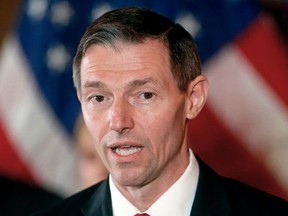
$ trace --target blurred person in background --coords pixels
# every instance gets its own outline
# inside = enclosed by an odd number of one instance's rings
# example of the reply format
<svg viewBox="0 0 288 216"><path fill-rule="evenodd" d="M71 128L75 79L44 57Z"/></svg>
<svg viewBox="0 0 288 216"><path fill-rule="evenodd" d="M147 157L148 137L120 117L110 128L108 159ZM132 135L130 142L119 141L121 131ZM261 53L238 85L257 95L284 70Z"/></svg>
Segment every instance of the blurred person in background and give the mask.
<svg viewBox="0 0 288 216"><path fill-rule="evenodd" d="M100 158L93 144L93 139L86 126L81 115L77 121L76 125L75 136L75 142L78 154L79 154L79 158L78 162L80 179L81 187L83 188L88 187L108 177L108 172Z"/></svg>
<svg viewBox="0 0 288 216"><path fill-rule="evenodd" d="M31 185L24 182L3 176L0 176L0 216L24 216L29 215L34 212L38 210L42 209L53 203L61 200L62 198L61 196L43 189L34 185Z"/></svg>

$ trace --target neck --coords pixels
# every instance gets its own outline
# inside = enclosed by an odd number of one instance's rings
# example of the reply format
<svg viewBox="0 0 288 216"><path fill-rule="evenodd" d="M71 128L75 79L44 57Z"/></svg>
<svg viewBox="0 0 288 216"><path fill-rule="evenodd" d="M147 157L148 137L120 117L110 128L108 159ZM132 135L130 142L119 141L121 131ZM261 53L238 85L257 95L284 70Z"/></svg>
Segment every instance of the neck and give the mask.
<svg viewBox="0 0 288 216"><path fill-rule="evenodd" d="M185 171L189 163L189 152L186 148L185 150L181 150L181 154L178 154L178 157L174 158L170 163L168 163L163 172L152 181L145 185L137 187L124 187L121 185L117 184L117 182L112 179L114 183L118 189L126 198L131 203L139 210L143 212L150 208L154 202L166 192L182 175Z"/></svg>

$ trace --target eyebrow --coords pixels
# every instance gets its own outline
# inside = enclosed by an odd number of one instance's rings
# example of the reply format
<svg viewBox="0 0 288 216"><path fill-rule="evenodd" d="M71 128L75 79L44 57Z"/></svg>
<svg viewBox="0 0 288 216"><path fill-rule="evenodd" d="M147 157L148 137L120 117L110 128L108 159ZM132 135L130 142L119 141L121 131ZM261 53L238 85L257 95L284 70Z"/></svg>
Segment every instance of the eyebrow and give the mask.
<svg viewBox="0 0 288 216"><path fill-rule="evenodd" d="M143 86L148 83L152 83L157 84L158 82L154 79L152 77L148 77L143 79L138 79L130 81L127 84L128 87L132 87L133 88ZM88 81L84 83L83 87L86 88L105 88L107 87L103 82L99 81Z"/></svg>
<svg viewBox="0 0 288 216"><path fill-rule="evenodd" d="M84 83L83 87L86 88L103 88L107 86L103 83L99 81L88 81Z"/></svg>
<svg viewBox="0 0 288 216"><path fill-rule="evenodd" d="M129 82L128 81L128 86L133 87L137 87L142 86L148 83L153 83L157 84L158 82L154 79L152 77L148 77L148 78L133 80Z"/></svg>

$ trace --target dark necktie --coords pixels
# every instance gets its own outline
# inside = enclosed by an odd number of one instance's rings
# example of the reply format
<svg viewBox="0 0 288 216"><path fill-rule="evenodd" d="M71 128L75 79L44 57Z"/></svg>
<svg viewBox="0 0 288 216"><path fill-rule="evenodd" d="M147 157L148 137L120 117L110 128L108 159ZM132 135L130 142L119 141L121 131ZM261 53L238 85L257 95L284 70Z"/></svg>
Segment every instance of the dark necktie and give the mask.
<svg viewBox="0 0 288 216"><path fill-rule="evenodd" d="M136 214L133 216L151 216L149 214L143 213L141 214Z"/></svg>

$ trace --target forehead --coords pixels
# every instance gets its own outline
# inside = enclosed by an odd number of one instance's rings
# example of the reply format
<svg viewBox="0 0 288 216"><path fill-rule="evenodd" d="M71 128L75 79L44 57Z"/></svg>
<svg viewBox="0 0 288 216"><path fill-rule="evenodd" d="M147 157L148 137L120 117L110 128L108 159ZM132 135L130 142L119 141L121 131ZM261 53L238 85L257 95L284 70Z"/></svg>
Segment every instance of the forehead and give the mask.
<svg viewBox="0 0 288 216"><path fill-rule="evenodd" d="M92 73L117 72L122 72L120 73L129 72L146 71L147 73L151 70L155 72L160 71L164 71L170 73L170 64L168 52L167 47L160 40L150 39L138 44L124 43L118 43L114 46L97 45L91 45L87 50L82 60L81 65L81 77L85 76Z"/></svg>

